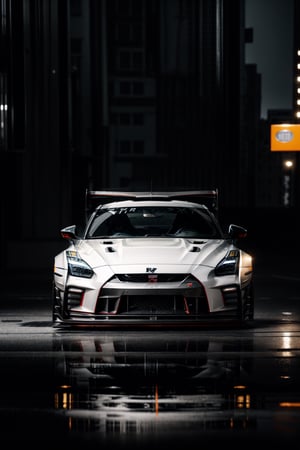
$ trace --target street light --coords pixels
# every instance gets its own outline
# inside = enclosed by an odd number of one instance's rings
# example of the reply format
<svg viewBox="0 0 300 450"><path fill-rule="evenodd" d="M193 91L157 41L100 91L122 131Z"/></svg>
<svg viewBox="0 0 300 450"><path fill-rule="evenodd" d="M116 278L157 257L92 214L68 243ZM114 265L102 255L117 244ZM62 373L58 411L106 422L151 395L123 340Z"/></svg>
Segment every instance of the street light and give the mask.
<svg viewBox="0 0 300 450"><path fill-rule="evenodd" d="M292 168L294 164L295 163L291 160L289 159L284 161L284 166L288 169Z"/></svg>

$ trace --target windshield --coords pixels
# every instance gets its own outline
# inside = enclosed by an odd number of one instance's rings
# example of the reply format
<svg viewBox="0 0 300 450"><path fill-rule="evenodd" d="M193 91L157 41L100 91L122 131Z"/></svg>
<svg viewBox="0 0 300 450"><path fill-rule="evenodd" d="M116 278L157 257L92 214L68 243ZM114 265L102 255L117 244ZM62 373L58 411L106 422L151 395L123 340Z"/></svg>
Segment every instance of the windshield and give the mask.
<svg viewBox="0 0 300 450"><path fill-rule="evenodd" d="M101 208L97 213L89 225L86 238L131 237L160 236L171 236L214 239L222 237L222 233L214 219L207 210L200 208L168 207L152 207Z"/></svg>

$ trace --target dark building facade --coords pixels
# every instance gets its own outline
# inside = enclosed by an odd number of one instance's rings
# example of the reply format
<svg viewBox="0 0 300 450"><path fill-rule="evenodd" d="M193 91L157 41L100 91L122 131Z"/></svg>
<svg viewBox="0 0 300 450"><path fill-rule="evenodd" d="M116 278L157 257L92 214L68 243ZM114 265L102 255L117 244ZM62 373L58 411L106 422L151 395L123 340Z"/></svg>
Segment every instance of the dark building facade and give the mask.
<svg viewBox="0 0 300 450"><path fill-rule="evenodd" d="M244 0L2 0L1 5L1 71L0 75L1 125L1 239L4 249L1 262L3 268L51 267L53 256L60 247L59 228L81 221L84 214L85 188L129 190L205 189L219 188L221 208L255 207L256 150L259 133L260 80L255 67L246 66L244 61L245 39Z"/></svg>

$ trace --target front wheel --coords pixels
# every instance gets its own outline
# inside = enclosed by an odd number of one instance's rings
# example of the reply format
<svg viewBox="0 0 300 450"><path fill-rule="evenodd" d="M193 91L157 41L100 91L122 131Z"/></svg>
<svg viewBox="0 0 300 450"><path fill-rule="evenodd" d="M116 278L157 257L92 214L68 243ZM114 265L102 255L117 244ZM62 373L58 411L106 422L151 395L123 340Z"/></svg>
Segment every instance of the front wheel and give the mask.
<svg viewBox="0 0 300 450"><path fill-rule="evenodd" d="M241 296L240 305L238 313L238 318L240 322L244 324L254 320L254 291L253 282L249 282L251 283L241 292Z"/></svg>
<svg viewBox="0 0 300 450"><path fill-rule="evenodd" d="M62 323L61 316L62 318L61 311L61 305L59 293L58 289L55 286L54 282L53 281L52 288L52 322L53 326L58 326Z"/></svg>

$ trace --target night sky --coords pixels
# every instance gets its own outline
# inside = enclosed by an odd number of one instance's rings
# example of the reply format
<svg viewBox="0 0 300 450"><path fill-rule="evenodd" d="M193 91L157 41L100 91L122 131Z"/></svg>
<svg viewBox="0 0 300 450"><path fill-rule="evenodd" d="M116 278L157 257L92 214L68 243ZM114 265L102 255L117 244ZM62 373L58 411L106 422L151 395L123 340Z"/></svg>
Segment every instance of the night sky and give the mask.
<svg viewBox="0 0 300 450"><path fill-rule="evenodd" d="M246 63L257 63L257 70L262 76L262 94L261 117L266 118L268 109L292 109L293 69L293 0L246 0L246 28L253 28L253 44L246 44Z"/></svg>

